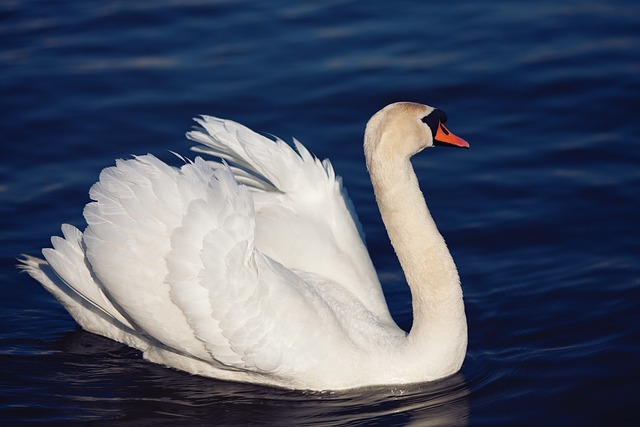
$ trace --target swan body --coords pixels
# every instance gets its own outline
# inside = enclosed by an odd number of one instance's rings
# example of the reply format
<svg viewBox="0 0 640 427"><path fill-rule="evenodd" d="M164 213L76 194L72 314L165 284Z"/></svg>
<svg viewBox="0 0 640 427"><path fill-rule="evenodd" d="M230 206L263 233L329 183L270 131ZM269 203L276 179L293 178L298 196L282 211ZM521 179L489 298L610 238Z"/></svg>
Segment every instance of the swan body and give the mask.
<svg viewBox="0 0 640 427"><path fill-rule="evenodd" d="M196 120L200 126L186 136L199 144L193 150L225 161L206 161L199 157L176 169L149 155L117 161L115 166L104 169L89 194L93 201L83 209L87 225L83 232L68 224L62 226L63 237L52 237L53 248L43 249L44 260L26 255L20 266L52 293L84 329L139 349L148 360L198 375L295 389L334 390L364 386L429 381L453 374L460 369L466 351L467 335L462 293L456 267L429 213L409 158L424 148L440 144L469 147L442 126L447 117L441 111L419 104L396 102L376 113L367 124L364 146L366 160L383 220L411 288L414 317L412 330L407 334L392 321L355 212L329 161L319 161L294 139L296 151L279 139L270 140L235 122L204 116Z"/></svg>

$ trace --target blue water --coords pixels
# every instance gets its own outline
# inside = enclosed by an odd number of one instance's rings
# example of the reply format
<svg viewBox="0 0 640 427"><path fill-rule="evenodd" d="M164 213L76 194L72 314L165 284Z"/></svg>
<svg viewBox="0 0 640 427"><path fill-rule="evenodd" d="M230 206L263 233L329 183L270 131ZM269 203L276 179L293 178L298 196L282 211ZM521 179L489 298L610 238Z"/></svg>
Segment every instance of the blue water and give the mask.
<svg viewBox="0 0 640 427"><path fill-rule="evenodd" d="M640 229L638 225L640 174L640 7L638 1L466 1L452 2L396 1L168 1L50 2L22 0L0 3L0 334L0 418L5 424L84 425L379 425L564 426L632 425L639 422L637 387L640 376ZM415 158L414 165L433 214L455 257L463 283L469 327L469 350L461 373L444 381L414 386L323 394L300 393L194 377L145 362L136 351L77 329L62 307L34 281L14 268L20 253L37 255L64 221L82 226L82 208L101 169L118 158L151 152L175 164L171 150L190 155L184 134L196 114L218 115L288 139L295 136L320 157L329 157L345 182L359 214L394 317L407 330L412 322L408 290L377 212L360 149L366 119L386 103L407 99L437 106L449 114L449 128L470 142L471 150L429 150Z"/></svg>

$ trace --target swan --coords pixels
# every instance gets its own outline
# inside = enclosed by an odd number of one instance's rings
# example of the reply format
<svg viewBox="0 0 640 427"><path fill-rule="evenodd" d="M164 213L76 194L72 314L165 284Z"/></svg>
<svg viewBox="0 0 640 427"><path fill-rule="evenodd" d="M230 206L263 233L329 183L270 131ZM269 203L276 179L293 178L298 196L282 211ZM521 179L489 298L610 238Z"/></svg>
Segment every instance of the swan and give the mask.
<svg viewBox="0 0 640 427"><path fill-rule="evenodd" d="M147 360L190 373L220 379L295 389L326 390L424 382L452 375L460 369L467 349L467 327L460 281L453 259L428 210L409 158L427 147L446 145L468 148L468 143L443 126L448 117L438 108L401 101L384 107L367 122L364 139L365 158L382 219L411 291L414 321L409 334L398 327L391 317L353 206L328 160L320 161L294 138L295 150L278 138L268 139L233 121L206 116L194 119L199 124L186 137L199 144L191 149L219 160L184 159L180 168L170 166L149 154L118 161L104 170L89 192L92 200L82 211L87 224L84 232L69 224L62 225L62 235L51 238L53 248L43 249L44 259L24 255L19 266L44 286L61 303L82 328L138 349Z"/></svg>

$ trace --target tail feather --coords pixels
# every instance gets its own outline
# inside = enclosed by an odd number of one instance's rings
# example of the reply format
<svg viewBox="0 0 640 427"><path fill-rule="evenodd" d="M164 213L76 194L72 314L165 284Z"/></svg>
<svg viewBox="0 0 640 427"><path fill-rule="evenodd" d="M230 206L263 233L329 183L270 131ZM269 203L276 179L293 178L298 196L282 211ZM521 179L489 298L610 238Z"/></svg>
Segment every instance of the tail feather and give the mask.
<svg viewBox="0 0 640 427"><path fill-rule="evenodd" d="M74 226L67 224L62 224L63 238L54 235L51 239L54 249L49 248L43 249L43 255L61 280L72 290L89 303L128 328L133 328L129 321L123 317L106 296L91 273L87 263L82 241L82 233Z"/></svg>
<svg viewBox="0 0 640 427"><path fill-rule="evenodd" d="M124 323L118 320L104 310L95 310L96 304L66 284L57 274L48 262L39 258L23 254L17 267L28 274L36 280L62 304L76 322L84 329L90 332L104 336L133 347L143 351L149 347L149 341L138 334L129 326L129 322Z"/></svg>

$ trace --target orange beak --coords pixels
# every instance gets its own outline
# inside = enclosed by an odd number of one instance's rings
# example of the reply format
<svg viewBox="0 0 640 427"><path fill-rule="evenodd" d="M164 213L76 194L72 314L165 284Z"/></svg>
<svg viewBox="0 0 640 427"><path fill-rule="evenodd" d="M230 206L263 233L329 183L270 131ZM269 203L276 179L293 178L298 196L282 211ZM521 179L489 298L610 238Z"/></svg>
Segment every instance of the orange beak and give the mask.
<svg viewBox="0 0 640 427"><path fill-rule="evenodd" d="M434 145L441 146L451 146L465 148L469 148L469 143L457 136L452 133L440 122L434 139Z"/></svg>

